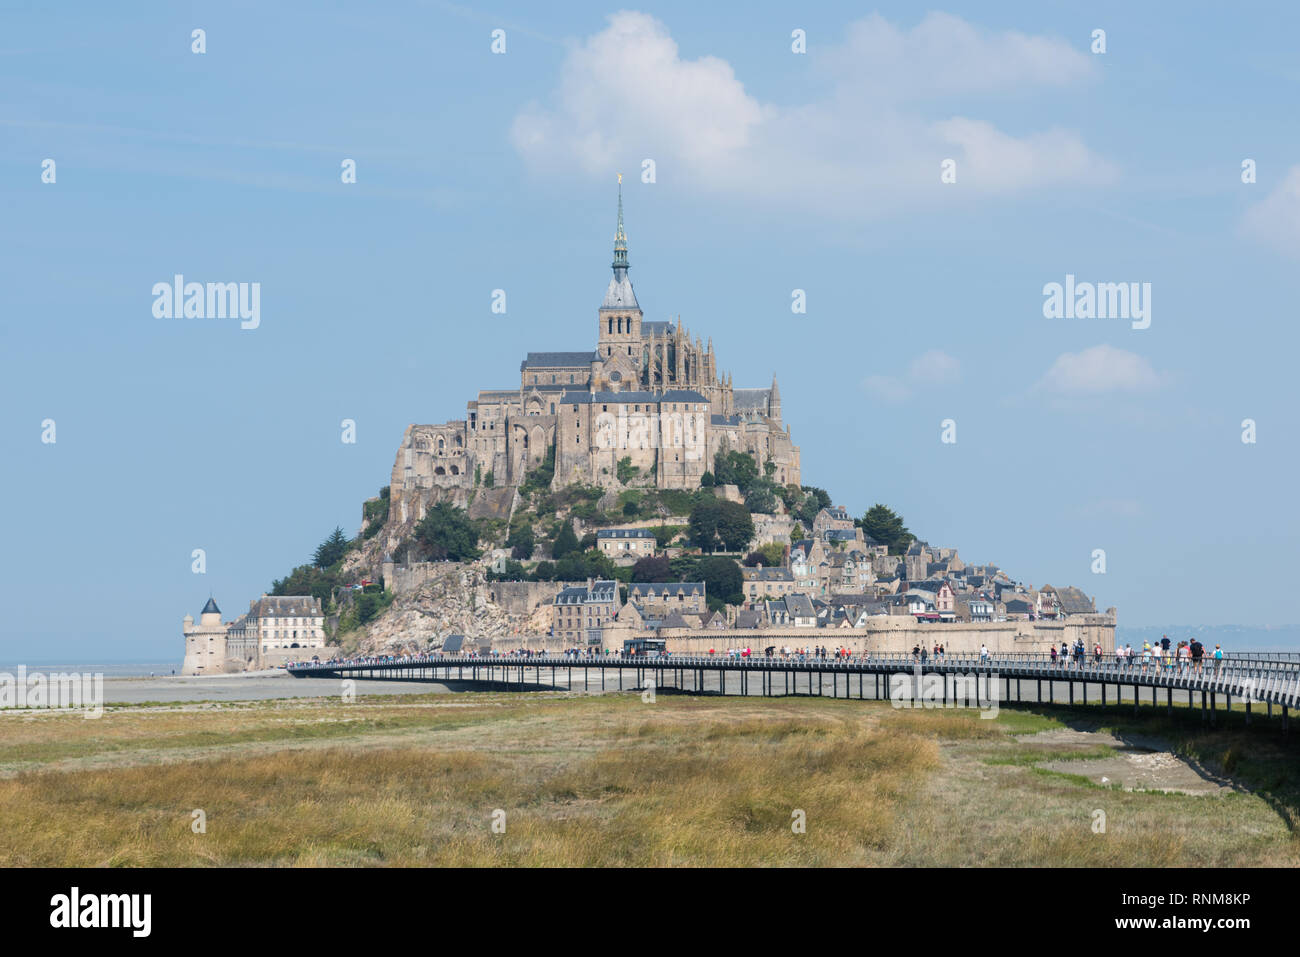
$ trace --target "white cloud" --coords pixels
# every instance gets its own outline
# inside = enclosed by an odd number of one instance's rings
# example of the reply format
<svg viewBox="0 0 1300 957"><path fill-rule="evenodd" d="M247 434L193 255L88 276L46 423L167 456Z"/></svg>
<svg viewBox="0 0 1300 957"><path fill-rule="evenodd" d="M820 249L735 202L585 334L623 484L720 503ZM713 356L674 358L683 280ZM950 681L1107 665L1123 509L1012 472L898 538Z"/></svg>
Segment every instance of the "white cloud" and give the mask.
<svg viewBox="0 0 1300 957"><path fill-rule="evenodd" d="M872 375L862 381L863 388L878 399L888 403L897 403L907 400L921 387L949 385L961 380L959 360L939 350L931 350L919 356L908 365L906 372L896 376Z"/></svg>
<svg viewBox="0 0 1300 957"><path fill-rule="evenodd" d="M1300 165L1291 167L1282 182L1261 201L1250 207L1244 215L1241 226L1244 233L1250 237L1273 246L1286 255L1300 258Z"/></svg>
<svg viewBox="0 0 1300 957"><path fill-rule="evenodd" d="M729 63L714 56L684 59L665 25L647 14L625 11L609 17L609 25L569 51L547 104L532 103L515 116L510 137L520 156L539 169L604 176L619 168L636 168L644 157L655 159L659 179L686 188L807 206L858 216L924 198L938 203L1049 186L1076 186L1109 181L1116 170L1087 147L1079 133L1063 124L1014 136L985 118L952 115L954 97L1021 95L1041 86L1075 86L1095 71L1089 56L1061 41L1011 32L987 33L950 14L931 14L909 31L874 15L849 26L842 44L818 52L814 65L826 75L819 98L793 105L764 103L748 92ZM940 184L940 163L949 157L957 162L957 184Z"/></svg>
<svg viewBox="0 0 1300 957"><path fill-rule="evenodd" d="M1062 353L1034 388L1062 395L1097 395L1115 392L1147 391L1163 385L1163 380L1146 359L1134 353L1103 344L1089 348L1077 353Z"/></svg>
<svg viewBox="0 0 1300 957"><path fill-rule="evenodd" d="M833 72L855 85L863 95L913 100L1018 90L1034 86L1066 86L1088 78L1094 66L1089 55L1058 39L1025 35L1014 31L999 33L983 31L956 16L932 11L912 30L899 29L877 13L848 25L845 44L827 54Z"/></svg>

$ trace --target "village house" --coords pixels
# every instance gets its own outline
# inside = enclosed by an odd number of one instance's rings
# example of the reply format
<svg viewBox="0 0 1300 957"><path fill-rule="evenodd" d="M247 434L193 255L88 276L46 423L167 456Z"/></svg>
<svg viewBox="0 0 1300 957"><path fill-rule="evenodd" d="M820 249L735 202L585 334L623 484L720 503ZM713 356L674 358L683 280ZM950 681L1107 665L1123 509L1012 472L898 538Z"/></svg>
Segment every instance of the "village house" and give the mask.
<svg viewBox="0 0 1300 957"><path fill-rule="evenodd" d="M554 636L574 645L602 645L603 630L614 621L618 595L618 583L610 580L595 580L584 586L569 586L560 590L553 601L553 621L552 632Z"/></svg>
<svg viewBox="0 0 1300 957"><path fill-rule="evenodd" d="M655 555L657 541L653 532L644 528L605 528L597 531L596 542L598 549L604 554L622 564L629 564L642 557Z"/></svg>
<svg viewBox="0 0 1300 957"><path fill-rule="evenodd" d="M705 582L684 583L633 583L628 586L628 602L638 606L642 615L652 618L665 619L674 611L686 614L700 614L708 611Z"/></svg>
<svg viewBox="0 0 1300 957"><path fill-rule="evenodd" d="M794 577L791 568L765 568L760 564L756 567L742 567L743 590L746 601L752 603L768 597L783 597L795 591Z"/></svg>

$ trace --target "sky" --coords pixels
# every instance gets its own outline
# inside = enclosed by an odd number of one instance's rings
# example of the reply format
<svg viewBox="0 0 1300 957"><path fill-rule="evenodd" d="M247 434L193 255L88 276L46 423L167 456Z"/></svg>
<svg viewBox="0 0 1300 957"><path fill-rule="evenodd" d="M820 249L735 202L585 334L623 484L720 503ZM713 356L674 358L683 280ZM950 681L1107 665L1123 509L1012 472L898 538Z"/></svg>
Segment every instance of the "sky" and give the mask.
<svg viewBox="0 0 1300 957"><path fill-rule="evenodd" d="M1295 621L1291 582L1298 528L1294 280L1300 255L1300 69L1292 55L1300 11L1287 5L1098 3L850 4L641 5L237 2L5 4L0 20L0 484L8 518L0 568L10 596L0 620L0 660L180 660L182 619L212 596L232 619L338 526L359 531L362 501L386 485L405 426L461 418L479 389L515 387L524 352L592 349L611 258L618 174L622 172L632 280L647 320L677 319L712 343L737 387L767 387L775 372L808 483L858 515L878 501L896 509L916 536L1031 584L1078 585L1128 626L1181 622L1271 626ZM156 287L181 274L187 281L259 284L258 320L158 316ZM1135 283L1144 317L1049 317L1050 283Z"/></svg>

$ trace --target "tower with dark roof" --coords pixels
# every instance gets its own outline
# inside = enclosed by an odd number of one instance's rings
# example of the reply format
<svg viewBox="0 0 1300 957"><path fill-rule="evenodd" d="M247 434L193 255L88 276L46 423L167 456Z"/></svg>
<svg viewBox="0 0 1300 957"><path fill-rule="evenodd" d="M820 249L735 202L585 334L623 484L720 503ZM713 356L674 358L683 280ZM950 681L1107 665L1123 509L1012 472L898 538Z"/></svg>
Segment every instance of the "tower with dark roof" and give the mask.
<svg viewBox="0 0 1300 957"><path fill-rule="evenodd" d="M608 365L621 356L624 360L620 365L629 366L635 377L641 362L641 325L643 315L636 298L628 273L630 268L626 235L624 226L620 174L619 181L617 222L612 266L613 274L598 313L598 355ZM628 369L621 369L622 379L626 380Z"/></svg>

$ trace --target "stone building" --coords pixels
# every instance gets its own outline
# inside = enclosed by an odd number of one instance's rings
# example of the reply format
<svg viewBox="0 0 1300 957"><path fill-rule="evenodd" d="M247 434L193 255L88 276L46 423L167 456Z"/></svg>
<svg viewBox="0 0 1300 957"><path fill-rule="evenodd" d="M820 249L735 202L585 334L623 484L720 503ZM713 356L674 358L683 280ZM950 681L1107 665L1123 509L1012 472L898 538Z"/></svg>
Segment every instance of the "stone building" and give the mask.
<svg viewBox="0 0 1300 957"><path fill-rule="evenodd" d="M211 596L202 609L197 626L192 616L186 615L183 621L183 632L185 639L185 654L182 667L182 675L200 675L224 673L228 670L226 666L227 652L227 625L222 623L220 610Z"/></svg>
<svg viewBox="0 0 1300 957"><path fill-rule="evenodd" d="M250 611L243 617L240 637L249 651L255 652L254 658L263 658L275 652L323 648L325 643L324 616L320 599L309 596L268 596L264 594L260 599L250 601Z"/></svg>
<svg viewBox="0 0 1300 957"><path fill-rule="evenodd" d="M681 321L647 321L632 286L620 188L612 276L597 311L594 349L528 352L521 363L518 387L482 391L467 404L466 418L437 425L409 425L405 432L392 470L389 529L394 540L432 504L446 499L461 506L489 472L496 489L515 487L554 450L556 488L575 483L617 487L620 461L637 468L638 481L660 488L695 489L720 448L752 453L761 469L771 462L779 484L800 484L800 451L782 420L781 397L775 374L769 388L733 388L731 374L721 372L712 342L693 337Z"/></svg>
<svg viewBox="0 0 1300 957"><path fill-rule="evenodd" d="M628 602L637 606L643 616L661 619L675 612L686 614L702 614L708 611L706 583L700 582L642 583L629 584Z"/></svg>
<svg viewBox="0 0 1300 957"><path fill-rule="evenodd" d="M264 596L251 602L249 612L230 623L222 623L220 610L211 597L202 610L198 625L188 614L183 621L186 650L182 671L184 675L235 673L279 666L288 661L311 656L311 649L319 649L325 646L324 622L320 599L308 596Z"/></svg>
<svg viewBox="0 0 1300 957"><path fill-rule="evenodd" d="M657 540L653 532L644 528L610 528L598 530L596 534L597 546L601 552L613 559L639 558L654 555L657 545Z"/></svg>
<svg viewBox="0 0 1300 957"><path fill-rule="evenodd" d="M618 583L610 580L597 580L584 585L563 587L554 599L552 635L569 646L601 646L604 631L614 620L618 605Z"/></svg>

